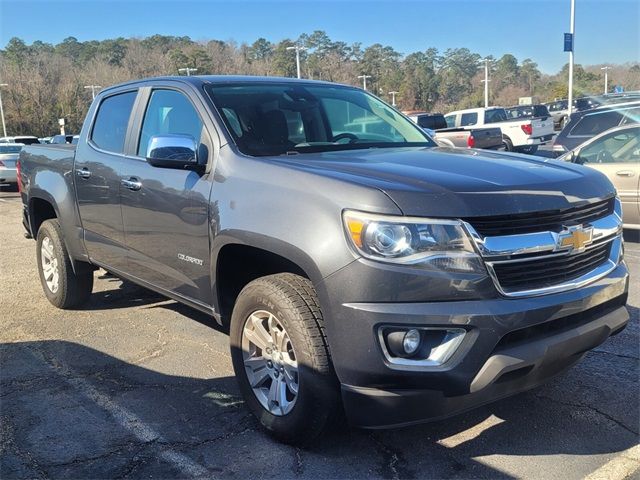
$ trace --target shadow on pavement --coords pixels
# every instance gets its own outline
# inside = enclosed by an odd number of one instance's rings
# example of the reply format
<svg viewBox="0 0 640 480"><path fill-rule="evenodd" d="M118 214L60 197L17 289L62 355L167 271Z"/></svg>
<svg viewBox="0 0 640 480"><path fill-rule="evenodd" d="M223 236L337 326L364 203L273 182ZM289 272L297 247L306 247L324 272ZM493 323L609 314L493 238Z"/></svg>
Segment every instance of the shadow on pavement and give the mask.
<svg viewBox="0 0 640 480"><path fill-rule="evenodd" d="M475 459L482 456L596 455L622 451L637 443L637 432L607 428L612 420L590 411L588 407L571 404L571 391L563 397L552 387L542 388L445 421L400 430L371 432L342 428L329 434L308 451L271 442L244 408L233 377L202 379L168 375L137 366L78 344L61 341L46 341L0 344L1 417L0 468L1 478L89 478L235 476L242 478L280 478L303 477L340 478L410 478L437 477L510 478L507 474ZM562 381L570 386L573 381L569 372ZM638 425L637 408L630 424Z"/></svg>

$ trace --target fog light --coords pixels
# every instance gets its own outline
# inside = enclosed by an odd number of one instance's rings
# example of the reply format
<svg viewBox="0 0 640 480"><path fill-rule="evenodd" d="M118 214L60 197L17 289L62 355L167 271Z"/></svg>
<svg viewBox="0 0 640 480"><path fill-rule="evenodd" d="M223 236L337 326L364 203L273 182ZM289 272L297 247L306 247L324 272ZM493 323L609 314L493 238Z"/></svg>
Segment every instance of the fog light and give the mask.
<svg viewBox="0 0 640 480"><path fill-rule="evenodd" d="M411 329L406 332L403 339L403 347L405 354L409 355L413 355L418 349L420 345L421 336L419 331L415 329Z"/></svg>
<svg viewBox="0 0 640 480"><path fill-rule="evenodd" d="M391 368L404 369L422 369L430 367L439 367L448 361L457 350L466 334L466 330L459 328L421 327L412 328L391 326L381 326L378 330L379 340L385 357Z"/></svg>

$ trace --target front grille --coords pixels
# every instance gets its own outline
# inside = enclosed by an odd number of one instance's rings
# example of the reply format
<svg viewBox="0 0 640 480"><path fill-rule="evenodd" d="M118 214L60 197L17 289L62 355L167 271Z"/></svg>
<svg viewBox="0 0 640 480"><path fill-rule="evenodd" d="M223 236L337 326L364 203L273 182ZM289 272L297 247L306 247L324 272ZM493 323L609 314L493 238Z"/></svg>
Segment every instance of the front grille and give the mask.
<svg viewBox="0 0 640 480"><path fill-rule="evenodd" d="M530 290L548 287L571 281L591 271L602 264L609 258L611 247L611 241L593 247L581 253L572 255L558 255L553 257L533 259L510 263L497 263L493 265L494 272L500 285L504 291Z"/></svg>
<svg viewBox="0 0 640 480"><path fill-rule="evenodd" d="M565 226L585 224L611 214L614 209L614 198L582 206L561 210L537 212L504 216L496 216L478 217L465 219L482 237L523 234L546 231L561 231Z"/></svg>

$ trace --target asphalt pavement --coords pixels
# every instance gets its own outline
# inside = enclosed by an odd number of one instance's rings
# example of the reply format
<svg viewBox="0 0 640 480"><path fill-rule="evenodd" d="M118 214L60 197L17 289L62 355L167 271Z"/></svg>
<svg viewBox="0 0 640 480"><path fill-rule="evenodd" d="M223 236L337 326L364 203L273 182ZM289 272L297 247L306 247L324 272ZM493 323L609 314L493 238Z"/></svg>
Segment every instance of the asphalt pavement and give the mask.
<svg viewBox="0 0 640 480"><path fill-rule="evenodd" d="M60 311L49 304L41 291L35 263L35 241L25 239L20 221L21 204L17 192L0 192L0 478L196 478L467 478L606 479L640 478L639 426L640 422L639 368L640 245L627 242L626 258L632 273L629 307L632 318L628 328L585 356L576 367L542 387L444 421L391 431L363 431L342 427L323 438L315 447L303 450L278 444L265 435L244 406L233 377L226 334L208 317L134 285L97 272L94 293L88 305L76 311Z"/></svg>

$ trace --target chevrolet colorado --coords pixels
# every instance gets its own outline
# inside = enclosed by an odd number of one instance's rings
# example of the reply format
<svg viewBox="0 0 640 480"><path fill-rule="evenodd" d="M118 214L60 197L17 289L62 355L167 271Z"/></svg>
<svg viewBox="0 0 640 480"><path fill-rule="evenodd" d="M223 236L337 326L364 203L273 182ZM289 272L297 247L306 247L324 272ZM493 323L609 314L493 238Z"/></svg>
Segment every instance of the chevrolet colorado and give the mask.
<svg viewBox="0 0 640 480"><path fill-rule="evenodd" d="M323 82L273 78L204 76L155 78L122 84L102 90L91 105L77 145L27 145L21 154L18 174L27 234L36 239L37 264L45 296L58 308L77 307L91 295L94 269L101 268L207 313L229 328L232 361L246 405L273 436L290 443L308 443L344 411L352 425L372 428L400 426L444 417L534 387L572 366L588 351L625 327L628 272L623 257L620 203L610 182L595 170L568 163L486 151L440 148L416 125L379 99L360 89Z"/></svg>

